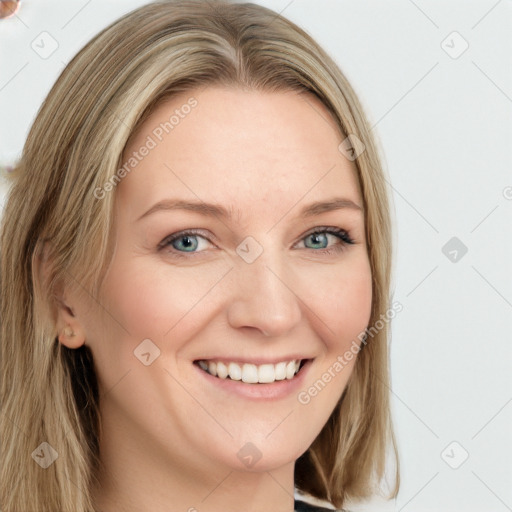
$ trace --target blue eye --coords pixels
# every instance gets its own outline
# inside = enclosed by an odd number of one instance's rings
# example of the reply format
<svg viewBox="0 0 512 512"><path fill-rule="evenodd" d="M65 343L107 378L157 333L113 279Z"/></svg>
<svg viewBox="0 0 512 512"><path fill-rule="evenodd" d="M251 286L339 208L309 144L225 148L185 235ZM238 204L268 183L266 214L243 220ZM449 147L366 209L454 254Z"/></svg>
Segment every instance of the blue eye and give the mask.
<svg viewBox="0 0 512 512"><path fill-rule="evenodd" d="M339 249L339 246L343 246L346 244L353 244L354 242L346 231L338 228L322 228L315 231L306 235L305 240L312 241L313 245L321 244L321 247L307 247L305 248L320 249L326 249L329 242L329 235L333 236L341 240L341 244L337 244Z"/></svg>
<svg viewBox="0 0 512 512"><path fill-rule="evenodd" d="M331 227L318 228L303 237L300 242L311 242L312 246L307 245L303 248L309 249L322 254L329 254L342 251L348 244L355 244L347 231L339 228ZM194 229L167 236L158 246L160 251L170 247L172 256L182 257L187 253L196 255L208 247L209 240ZM329 247L329 236L338 239L339 243L336 243Z"/></svg>
<svg viewBox="0 0 512 512"><path fill-rule="evenodd" d="M161 244L162 248L170 245L175 249L180 252L187 252L191 253L198 252L197 249L202 248L202 244L199 243L198 239L206 240L205 238L195 233L195 232L190 231L188 232L184 232L176 235L172 235L164 240Z"/></svg>

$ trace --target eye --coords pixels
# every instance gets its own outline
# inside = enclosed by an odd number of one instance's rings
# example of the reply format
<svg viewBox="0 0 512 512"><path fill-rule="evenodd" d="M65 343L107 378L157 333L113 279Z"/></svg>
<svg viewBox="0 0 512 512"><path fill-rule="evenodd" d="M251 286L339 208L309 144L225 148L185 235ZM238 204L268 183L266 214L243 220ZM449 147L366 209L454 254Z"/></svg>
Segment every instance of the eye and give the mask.
<svg viewBox="0 0 512 512"><path fill-rule="evenodd" d="M346 230L334 227L321 227L316 229L303 237L301 243L311 244L312 246L305 244L304 248L314 250L312 251L328 254L344 250L347 245L355 243ZM171 249L171 254L178 257L186 257L185 253L194 254L204 252L210 242L199 230L188 230L170 235L160 242L158 250ZM339 242L328 248L329 242L333 240Z"/></svg>
<svg viewBox="0 0 512 512"><path fill-rule="evenodd" d="M309 246L305 244L305 248L315 250L315 252L320 252L329 254L334 251L337 252L345 249L346 245L354 244L354 241L346 230L334 227L325 227L321 228L317 228L302 239L311 244ZM332 247L328 249L329 239L333 239L339 241Z"/></svg>
<svg viewBox="0 0 512 512"><path fill-rule="evenodd" d="M200 235L198 231L193 230L186 231L174 234L167 237L159 244L159 249L164 249L170 246L179 253L190 253L203 252L197 249L204 249L208 242L207 238Z"/></svg>

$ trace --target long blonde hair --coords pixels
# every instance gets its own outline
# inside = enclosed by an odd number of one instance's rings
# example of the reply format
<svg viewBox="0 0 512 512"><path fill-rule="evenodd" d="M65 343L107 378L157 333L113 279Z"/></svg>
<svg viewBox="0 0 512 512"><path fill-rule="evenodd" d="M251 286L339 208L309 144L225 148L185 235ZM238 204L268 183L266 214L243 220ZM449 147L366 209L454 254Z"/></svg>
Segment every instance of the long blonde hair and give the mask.
<svg viewBox="0 0 512 512"><path fill-rule="evenodd" d="M113 225L114 191L99 199L95 193L118 170L127 141L160 102L177 93L211 85L239 86L260 91L296 90L313 93L325 104L338 124L342 135L354 134L366 146L355 162L364 205L367 245L372 274L373 292L371 326L390 308L391 250L391 227L385 180L380 158L361 105L347 79L332 60L302 29L270 10L259 5L193 1L157 1L130 12L99 33L68 64L49 93L32 126L19 162L10 174L12 184L1 223L1 431L2 453L0 506L3 512L94 512L91 490L99 467L99 398L92 356L87 346L72 351L58 342L54 312L54 286L75 276L95 297L112 254L110 233ZM295 465L295 487L341 508L348 498L361 500L374 492L385 473L387 451L390 445L396 462L394 497L399 488L398 454L390 415L388 361L388 327L379 330L359 353L349 383L325 427ZM33 460L45 441L59 454L56 461L44 469ZM45 277L40 270L41 260L49 258L46 241L51 243L51 273Z"/></svg>

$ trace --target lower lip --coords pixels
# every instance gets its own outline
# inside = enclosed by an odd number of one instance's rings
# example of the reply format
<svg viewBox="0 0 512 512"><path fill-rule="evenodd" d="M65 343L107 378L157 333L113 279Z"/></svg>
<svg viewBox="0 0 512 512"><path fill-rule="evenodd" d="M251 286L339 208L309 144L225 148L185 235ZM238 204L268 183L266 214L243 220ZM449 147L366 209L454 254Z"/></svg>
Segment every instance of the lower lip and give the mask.
<svg viewBox="0 0 512 512"><path fill-rule="evenodd" d="M261 384L260 383L250 384L239 381L232 380L228 378L224 379L213 376L202 369L196 364L193 365L200 374L205 378L207 382L218 387L226 392L240 396L247 399L262 400L275 400L287 397L292 394L298 392L302 386L313 360L307 360L300 369L293 379L288 379Z"/></svg>

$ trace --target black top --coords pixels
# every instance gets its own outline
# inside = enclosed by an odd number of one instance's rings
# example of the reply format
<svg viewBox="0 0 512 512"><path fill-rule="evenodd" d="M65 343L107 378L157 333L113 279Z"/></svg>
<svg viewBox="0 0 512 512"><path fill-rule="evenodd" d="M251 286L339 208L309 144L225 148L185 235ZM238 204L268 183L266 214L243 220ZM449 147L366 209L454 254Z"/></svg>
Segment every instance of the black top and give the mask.
<svg viewBox="0 0 512 512"><path fill-rule="evenodd" d="M335 512L331 509L329 509L322 507L315 506L299 500L295 500L295 503L294 508L296 512Z"/></svg>

